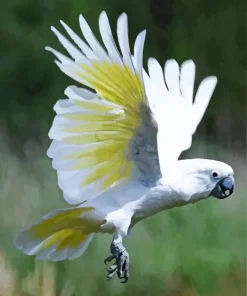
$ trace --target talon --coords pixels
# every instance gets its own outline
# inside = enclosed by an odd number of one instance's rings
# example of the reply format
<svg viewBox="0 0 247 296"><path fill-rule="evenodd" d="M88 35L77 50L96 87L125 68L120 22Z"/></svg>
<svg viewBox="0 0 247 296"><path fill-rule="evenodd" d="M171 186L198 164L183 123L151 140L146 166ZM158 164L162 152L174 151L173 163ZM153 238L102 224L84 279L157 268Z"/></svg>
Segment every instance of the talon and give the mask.
<svg viewBox="0 0 247 296"><path fill-rule="evenodd" d="M125 278L124 281L121 281L122 284L127 283L129 278L127 277L123 277Z"/></svg>
<svg viewBox="0 0 247 296"><path fill-rule="evenodd" d="M114 272L117 268L117 265L113 265L105 269L109 272L110 273Z"/></svg>
<svg viewBox="0 0 247 296"><path fill-rule="evenodd" d="M116 274L117 270L117 265L113 265L105 270L109 271L108 272L108 274L106 278L108 280L112 279L115 274Z"/></svg>
<svg viewBox="0 0 247 296"><path fill-rule="evenodd" d="M122 284L127 283L127 282L129 278L129 255L122 243L118 241L113 241L112 245L111 246L111 251L112 255L106 258L104 261L106 265L114 259L115 259L115 263L113 264L108 268L105 269L108 273L106 279L109 280L113 278L116 273Z"/></svg>
<svg viewBox="0 0 247 296"><path fill-rule="evenodd" d="M117 257L116 254L114 254L108 257L104 260L105 265L106 265L110 262Z"/></svg>
<svg viewBox="0 0 247 296"><path fill-rule="evenodd" d="M113 278L114 274L108 274L106 278L107 280L111 280Z"/></svg>

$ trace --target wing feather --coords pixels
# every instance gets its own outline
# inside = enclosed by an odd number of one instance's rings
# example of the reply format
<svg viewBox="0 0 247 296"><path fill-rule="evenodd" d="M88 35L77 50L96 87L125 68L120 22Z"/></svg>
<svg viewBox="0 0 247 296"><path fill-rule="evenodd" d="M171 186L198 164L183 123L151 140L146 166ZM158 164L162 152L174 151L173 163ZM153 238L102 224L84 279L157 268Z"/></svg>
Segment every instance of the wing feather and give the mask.
<svg viewBox="0 0 247 296"><path fill-rule="evenodd" d="M73 86L68 87L64 92L68 99L59 100L54 107L56 114L48 136L53 140L47 152L48 156L52 158L52 167L57 170L59 188L63 190L65 200L73 205L94 197L117 184L136 178L137 165L133 156L133 143L136 136L140 134L139 129L143 122L141 109L143 105L147 105L142 77L142 56L145 33L143 32L137 37L134 52L135 66L132 62L128 38L127 16L123 14L118 21L117 31L121 52L119 52L113 38L112 33L107 15L104 11L99 18L99 27L102 39L107 51L101 45L94 35L84 18L80 16L80 26L87 43L81 40L65 23L61 23L74 42L79 46L79 50L64 36L52 27L53 31L73 59L68 58L51 48L47 47L59 60L58 65L63 72L97 92Z"/></svg>
<svg viewBox="0 0 247 296"><path fill-rule="evenodd" d="M197 92L195 98L193 114L194 114L194 125L192 128L192 132L194 133L204 114L207 108L217 83L217 79L215 76L211 76L206 78L202 80L201 84L200 84Z"/></svg>
<svg viewBox="0 0 247 296"><path fill-rule="evenodd" d="M134 48L134 58L133 56L134 65L136 69L137 74L142 78L142 63L143 57L144 45L146 34L146 30L145 30L138 34L138 35L135 41Z"/></svg>
<svg viewBox="0 0 247 296"><path fill-rule="evenodd" d="M105 48L106 46L110 59L111 57L112 62L114 62L120 65L123 65L122 59L115 43L113 38L112 33L107 15L104 11L100 14L99 21L99 27L103 42L104 42Z"/></svg>
<svg viewBox="0 0 247 296"><path fill-rule="evenodd" d="M72 30L69 26L62 21L60 21L60 22L68 34L81 50L88 59L98 59L98 58L91 48Z"/></svg>
<svg viewBox="0 0 247 296"><path fill-rule="evenodd" d="M189 104L192 104L193 102L194 80L195 82L195 63L191 60L187 60L189 61L184 62L181 67L180 84L181 92L183 97L187 100Z"/></svg>
<svg viewBox="0 0 247 296"><path fill-rule="evenodd" d="M83 35L93 51L96 53L99 59L100 60L104 60L108 62L110 62L110 58L109 57L103 48L100 44L95 36L92 31L85 19L82 15L80 15L79 20L81 30Z"/></svg>
<svg viewBox="0 0 247 296"><path fill-rule="evenodd" d="M88 64L89 62L87 59L80 50L76 48L72 43L68 41L68 39L63 36L56 28L52 26L51 29L57 37L60 42L75 61L79 63Z"/></svg>
<svg viewBox="0 0 247 296"><path fill-rule="evenodd" d="M192 143L192 137L206 110L218 80L214 76L205 78L201 83L196 94L194 102L193 97L195 74L195 65L193 61L189 60L183 63L181 69L175 60L168 60L165 64L164 73L156 60L152 59L148 63L149 75L145 74L144 79L145 86L148 100L158 127L157 139L159 162L161 173L163 177L170 175L174 168L176 168L176 162L183 151L189 149ZM166 83L167 88L163 86Z"/></svg>
<svg viewBox="0 0 247 296"><path fill-rule="evenodd" d="M123 60L124 62L131 71L134 71L134 68L131 57L129 42L128 33L128 23L127 16L124 12L118 19L117 24L117 32L119 44L123 56Z"/></svg>
<svg viewBox="0 0 247 296"><path fill-rule="evenodd" d="M174 95L178 97L180 96L179 82L179 78L180 72L178 63L173 59L169 60L165 63L164 75L165 73L165 79L169 92Z"/></svg>

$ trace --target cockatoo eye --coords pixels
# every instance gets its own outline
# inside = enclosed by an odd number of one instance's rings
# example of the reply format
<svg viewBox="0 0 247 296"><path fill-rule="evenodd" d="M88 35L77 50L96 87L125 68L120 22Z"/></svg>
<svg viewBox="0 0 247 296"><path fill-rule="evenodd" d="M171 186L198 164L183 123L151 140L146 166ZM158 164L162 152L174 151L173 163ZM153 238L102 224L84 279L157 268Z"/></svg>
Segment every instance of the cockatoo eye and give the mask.
<svg viewBox="0 0 247 296"><path fill-rule="evenodd" d="M212 174L213 178L217 178L218 177L218 173L214 171Z"/></svg>

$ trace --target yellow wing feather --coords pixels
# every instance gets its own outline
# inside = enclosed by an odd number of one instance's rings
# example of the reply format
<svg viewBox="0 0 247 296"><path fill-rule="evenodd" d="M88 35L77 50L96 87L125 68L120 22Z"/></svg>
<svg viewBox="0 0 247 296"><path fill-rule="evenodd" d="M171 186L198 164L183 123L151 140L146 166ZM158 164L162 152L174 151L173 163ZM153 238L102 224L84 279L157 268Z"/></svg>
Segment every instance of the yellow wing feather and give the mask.
<svg viewBox="0 0 247 296"><path fill-rule="evenodd" d="M123 19L125 30L117 34L121 52L113 51L116 56L112 56L111 48L116 47L113 39L108 39L110 32L106 20L100 23L101 32L107 29L109 34L101 35L108 52L107 53L93 35L87 35L86 39L95 56L94 58L87 52L77 50L73 45L54 28L52 30L74 60L70 59L50 47L46 48L58 58L57 64L62 71L74 79L95 91L94 93L88 90L71 87L65 90L70 102L61 102L57 104L55 110L59 116L50 132L50 138L60 143L55 142L47 155L53 158L53 166L58 172L58 184L64 192L64 198L70 203L76 203L97 195L121 180L132 179L134 163L131 159L132 145L137 130L141 123L141 106L146 103L145 91L142 79L142 60L145 32L140 33L135 44L133 61L128 43L127 28L127 20ZM84 197L85 192L91 196ZM82 31L85 37L84 28L82 26ZM74 172L65 174L68 170ZM57 148L61 144L61 151ZM69 147L66 155L66 147Z"/></svg>
<svg viewBox="0 0 247 296"><path fill-rule="evenodd" d="M49 252L52 253L59 258L59 252L65 250L70 250L72 255L82 244L82 243L88 239L90 235L101 230L100 226L104 221L101 217L97 217L97 219L92 219L92 215L95 217L93 213L95 209L92 207L87 207L83 208L76 208L60 210L52 213L42 218L40 222L19 233L15 242L16 246L27 254L32 255L37 254L42 259L46 259L50 258ZM62 258L64 259L69 258L69 254ZM90 218L86 215L91 215Z"/></svg>
<svg viewBox="0 0 247 296"><path fill-rule="evenodd" d="M91 66L85 65L81 65L82 71L75 73L80 76L107 101L118 105L120 110L119 114L112 113L115 108L88 102L80 101L74 101L77 106L83 108L82 114L77 113L63 114L67 119L80 121L84 124L68 127L64 129L67 133L77 133L77 136L68 136L63 138L63 142L72 144L83 145L100 142L104 142L104 146L100 145L66 156L65 159L78 160L77 164L71 167L71 170L77 170L97 166L93 172L89 174L81 184L81 186L86 186L91 183L106 176L106 178L102 184L102 191L124 177L130 178L133 165L133 162L128 159L128 150L135 131L140 124L140 106L145 102L144 88L138 75L134 73L125 65L110 64L106 62L96 62L91 62Z"/></svg>

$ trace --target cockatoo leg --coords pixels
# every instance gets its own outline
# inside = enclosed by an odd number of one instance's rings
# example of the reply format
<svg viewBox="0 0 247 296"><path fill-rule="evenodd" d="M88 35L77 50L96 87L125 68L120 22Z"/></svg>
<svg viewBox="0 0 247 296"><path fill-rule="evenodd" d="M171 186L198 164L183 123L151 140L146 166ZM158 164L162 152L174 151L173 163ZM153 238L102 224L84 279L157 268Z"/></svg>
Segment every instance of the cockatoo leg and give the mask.
<svg viewBox="0 0 247 296"><path fill-rule="evenodd" d="M109 263L110 262L114 259L115 259L115 263L107 269L108 274L107 276L107 280L108 280L112 279L115 274L117 274L119 279L123 279L122 283L126 283L128 281L129 277L129 263L130 263L129 259L129 255L122 243L123 237L122 235L117 233L118 234L115 234L112 242L110 247L111 253L113 255L111 255L104 260L105 264Z"/></svg>

